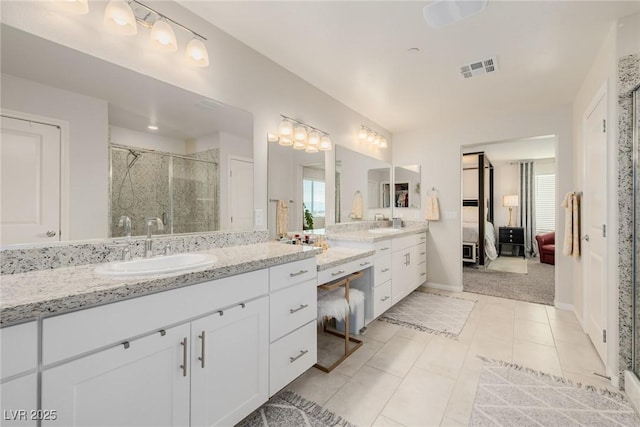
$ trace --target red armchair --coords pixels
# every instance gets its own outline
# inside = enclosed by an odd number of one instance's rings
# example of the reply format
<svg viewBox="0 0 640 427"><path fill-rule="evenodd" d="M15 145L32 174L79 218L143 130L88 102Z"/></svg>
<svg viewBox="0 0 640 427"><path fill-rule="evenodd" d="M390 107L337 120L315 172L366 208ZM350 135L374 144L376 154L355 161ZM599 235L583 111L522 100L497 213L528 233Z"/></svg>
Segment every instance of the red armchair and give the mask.
<svg viewBox="0 0 640 427"><path fill-rule="evenodd" d="M546 234L536 235L535 237L537 241L540 258L540 262L555 265L555 232L545 233Z"/></svg>

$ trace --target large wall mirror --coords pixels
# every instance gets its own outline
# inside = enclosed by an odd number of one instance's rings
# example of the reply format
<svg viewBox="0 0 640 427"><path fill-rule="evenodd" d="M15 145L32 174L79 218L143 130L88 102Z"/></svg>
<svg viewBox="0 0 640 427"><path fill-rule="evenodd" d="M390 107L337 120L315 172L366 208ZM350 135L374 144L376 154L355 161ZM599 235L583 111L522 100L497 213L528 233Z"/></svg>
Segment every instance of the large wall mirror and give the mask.
<svg viewBox="0 0 640 427"><path fill-rule="evenodd" d="M394 166L394 186L392 195L394 208L408 208L419 209L421 205L421 191L420 184L421 180L420 171L420 165L408 165L404 166Z"/></svg>
<svg viewBox="0 0 640 427"><path fill-rule="evenodd" d="M163 233L184 233L223 230L247 230L253 227L253 117L249 113L7 26L1 25L1 50L3 133L3 159L10 140L12 121L43 117L61 125L59 156L45 156L42 160L60 162L61 197L56 202L58 206L45 209L62 211L57 224L48 225L55 236L38 241L29 236L1 244L55 241L61 238L74 240L124 236L124 228L119 226L119 219L125 215L131 219L133 236L145 234L145 217L160 217L166 224ZM34 184L25 183L23 193L34 195L39 191ZM27 182L19 176L3 177L3 190L10 181ZM37 170L24 170L24 177ZM27 200L27 204L36 205L39 201ZM44 234L42 229L31 234Z"/></svg>
<svg viewBox="0 0 640 427"><path fill-rule="evenodd" d="M377 214L387 219L391 217L393 202L393 193L391 189L391 166L384 161L367 156L355 151L336 145L335 159L336 178L336 222L348 222L356 220L374 220Z"/></svg>
<svg viewBox="0 0 640 427"><path fill-rule="evenodd" d="M269 196L268 215L268 227L271 238L280 237L288 233L299 232L324 229L326 222L326 158L330 152L307 153L303 150L296 150L289 146L282 146L277 142L268 142L268 192Z"/></svg>

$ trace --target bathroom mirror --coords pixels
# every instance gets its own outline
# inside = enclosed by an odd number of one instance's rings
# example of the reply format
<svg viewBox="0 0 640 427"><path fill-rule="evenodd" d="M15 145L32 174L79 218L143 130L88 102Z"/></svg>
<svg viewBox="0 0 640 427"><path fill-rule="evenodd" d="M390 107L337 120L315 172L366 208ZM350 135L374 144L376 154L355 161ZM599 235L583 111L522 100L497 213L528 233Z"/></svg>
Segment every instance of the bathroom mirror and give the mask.
<svg viewBox="0 0 640 427"><path fill-rule="evenodd" d="M405 166L394 166L394 184L392 194L394 208L410 208L419 209L421 204L420 201L421 197L420 180L420 165L409 165Z"/></svg>
<svg viewBox="0 0 640 427"><path fill-rule="evenodd" d="M62 232L42 241L90 239L124 236L124 228L118 226L119 218L125 214L132 219L132 235L145 234L144 217L159 217L168 224L163 231L154 233L182 233L221 230L244 230L253 229L253 119L251 114L211 99L2 24L1 29L2 113L20 119L50 121L61 128L61 192L59 225L50 228Z"/></svg>
<svg viewBox="0 0 640 427"><path fill-rule="evenodd" d="M367 156L355 151L337 145L335 149L336 165L336 222L348 222L356 220L373 220L377 214L387 218L391 218L391 210L392 194L390 186L391 180L390 172L392 167L384 161ZM362 215L354 210L359 211L357 197L362 197Z"/></svg>
<svg viewBox="0 0 640 427"><path fill-rule="evenodd" d="M326 173L325 168L327 152L307 153L303 150L296 150L289 146L283 146L276 142L268 142L268 226L270 237L274 238L289 233L324 229L326 220Z"/></svg>

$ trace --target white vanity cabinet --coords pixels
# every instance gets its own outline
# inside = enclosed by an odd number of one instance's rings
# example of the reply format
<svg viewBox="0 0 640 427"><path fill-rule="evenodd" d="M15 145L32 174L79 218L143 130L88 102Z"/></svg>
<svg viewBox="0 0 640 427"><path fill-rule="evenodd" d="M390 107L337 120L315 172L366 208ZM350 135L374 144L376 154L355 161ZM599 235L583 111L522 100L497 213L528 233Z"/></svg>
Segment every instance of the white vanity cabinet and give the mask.
<svg viewBox="0 0 640 427"><path fill-rule="evenodd" d="M373 301L373 318L375 319L392 306L392 273L393 269L392 250L392 239L375 242L374 247L376 251L374 258L374 274L373 293L372 297Z"/></svg>
<svg viewBox="0 0 640 427"><path fill-rule="evenodd" d="M426 233L420 233L412 235L394 238L392 242L392 305L394 305L408 295L426 280Z"/></svg>
<svg viewBox="0 0 640 427"><path fill-rule="evenodd" d="M0 329L0 397L0 404L2 415L1 426L36 426L39 413L37 413L37 328L36 321Z"/></svg>
<svg viewBox="0 0 640 427"><path fill-rule="evenodd" d="M70 426L110 425L189 426L234 425L268 398L269 305L268 288L268 269L248 273L53 317L43 320L43 358L49 365L42 370L42 409L57 409L57 420L42 423ZM59 342L72 346L72 351L60 347Z"/></svg>

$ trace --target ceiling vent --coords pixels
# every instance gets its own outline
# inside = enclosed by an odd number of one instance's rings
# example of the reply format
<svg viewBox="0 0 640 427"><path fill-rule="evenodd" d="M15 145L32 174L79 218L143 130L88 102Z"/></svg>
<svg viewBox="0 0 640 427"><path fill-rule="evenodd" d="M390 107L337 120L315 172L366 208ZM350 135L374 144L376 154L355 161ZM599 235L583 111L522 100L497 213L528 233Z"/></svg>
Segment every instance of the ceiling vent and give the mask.
<svg viewBox="0 0 640 427"><path fill-rule="evenodd" d="M498 70L497 57L493 56L485 59L472 62L471 63L462 65L460 68L461 77L465 79L480 75L494 72Z"/></svg>

